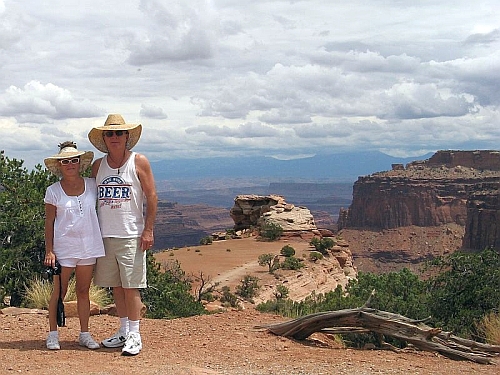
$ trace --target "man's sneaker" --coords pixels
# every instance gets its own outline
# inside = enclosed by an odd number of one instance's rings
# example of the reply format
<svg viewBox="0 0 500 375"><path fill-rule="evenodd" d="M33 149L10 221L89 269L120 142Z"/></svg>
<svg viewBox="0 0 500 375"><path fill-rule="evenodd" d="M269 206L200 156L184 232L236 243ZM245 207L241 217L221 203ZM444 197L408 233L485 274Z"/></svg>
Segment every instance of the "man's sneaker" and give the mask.
<svg viewBox="0 0 500 375"><path fill-rule="evenodd" d="M94 340L90 334L82 335L81 333L79 336L79 345L84 346L90 349L96 349L100 348L100 345Z"/></svg>
<svg viewBox="0 0 500 375"><path fill-rule="evenodd" d="M103 346L110 348L116 348L121 347L125 344L126 340L126 335L120 330L117 332L112 336L106 339L101 342Z"/></svg>
<svg viewBox="0 0 500 375"><path fill-rule="evenodd" d="M141 337L139 333L140 332L130 332L128 335L127 339L124 346L122 350L122 355L129 356L137 355L142 349L142 344Z"/></svg>
<svg viewBox="0 0 500 375"><path fill-rule="evenodd" d="M47 349L52 350L59 350L60 348L59 340L57 335L51 335L49 334L46 340L46 343Z"/></svg>

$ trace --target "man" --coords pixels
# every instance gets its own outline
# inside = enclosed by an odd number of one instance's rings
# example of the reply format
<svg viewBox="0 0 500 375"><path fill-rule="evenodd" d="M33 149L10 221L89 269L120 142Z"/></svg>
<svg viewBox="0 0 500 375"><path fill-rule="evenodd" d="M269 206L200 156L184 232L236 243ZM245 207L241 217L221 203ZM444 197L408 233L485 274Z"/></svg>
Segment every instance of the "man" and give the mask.
<svg viewBox="0 0 500 375"><path fill-rule="evenodd" d="M94 281L97 285L113 288L113 295L117 311L120 318L120 329L112 336L102 341L104 347L122 347L122 355L137 355L142 349L142 342L139 327L142 305L140 289L147 287L146 278L146 251L154 245L153 229L157 208L157 196L153 174L148 160L144 155L130 151L138 142L142 129L141 124L126 124L122 116L118 114L109 114L104 126L92 128L88 136L90 141L95 147L106 155L93 163L91 177L95 177L98 189L98 217L106 253L105 257L99 258L96 265ZM146 213L143 212L145 198Z"/></svg>

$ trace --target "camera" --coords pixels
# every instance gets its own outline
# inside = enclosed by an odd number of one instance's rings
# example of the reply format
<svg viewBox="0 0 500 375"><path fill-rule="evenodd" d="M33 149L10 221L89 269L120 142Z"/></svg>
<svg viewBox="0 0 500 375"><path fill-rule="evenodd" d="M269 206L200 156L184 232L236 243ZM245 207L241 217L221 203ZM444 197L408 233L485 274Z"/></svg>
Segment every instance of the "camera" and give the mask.
<svg viewBox="0 0 500 375"><path fill-rule="evenodd" d="M42 274L42 276L44 279L48 279L52 278L52 276L61 274L61 267L59 263L59 262L56 261L54 267L47 267Z"/></svg>

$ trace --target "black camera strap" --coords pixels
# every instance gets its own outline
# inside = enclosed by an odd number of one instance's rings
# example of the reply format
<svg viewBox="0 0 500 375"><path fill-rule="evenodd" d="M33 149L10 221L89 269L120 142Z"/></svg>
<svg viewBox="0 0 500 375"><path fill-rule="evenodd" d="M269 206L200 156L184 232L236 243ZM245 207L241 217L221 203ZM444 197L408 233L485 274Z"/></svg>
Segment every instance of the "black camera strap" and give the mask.
<svg viewBox="0 0 500 375"><path fill-rule="evenodd" d="M59 296L58 300L56 313L57 319L57 324L60 328L65 326L65 320L64 303L62 300L62 278L60 273L59 276Z"/></svg>

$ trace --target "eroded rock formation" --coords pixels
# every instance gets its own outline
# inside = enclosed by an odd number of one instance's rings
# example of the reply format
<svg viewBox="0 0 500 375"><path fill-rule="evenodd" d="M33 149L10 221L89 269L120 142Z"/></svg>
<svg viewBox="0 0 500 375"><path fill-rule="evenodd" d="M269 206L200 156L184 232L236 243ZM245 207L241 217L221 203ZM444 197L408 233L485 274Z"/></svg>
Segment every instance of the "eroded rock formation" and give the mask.
<svg viewBox="0 0 500 375"><path fill-rule="evenodd" d="M310 231L317 230L312 213L305 207L298 207L285 201L284 197L277 195L259 196L261 195L238 195L235 199L234 205L230 211L230 214L235 224L234 229L239 230L260 226L267 221L281 226L284 232Z"/></svg>
<svg viewBox="0 0 500 375"><path fill-rule="evenodd" d="M467 249L482 250L488 247L500 250L500 183L485 183L477 186L476 190L470 194L467 204L467 222L465 228L465 233L463 239L462 248Z"/></svg>
<svg viewBox="0 0 500 375"><path fill-rule="evenodd" d="M402 169L401 165L393 166L393 170L360 177L355 183L353 189L353 201L348 210L340 212L338 224L339 228L361 228L388 229L413 225L420 226L436 226L450 223L454 223L465 226L468 221L467 217L468 213L467 202L470 194L477 192L480 185L486 183L496 183L500 177L500 153L496 151L439 151L427 160L410 163Z"/></svg>

